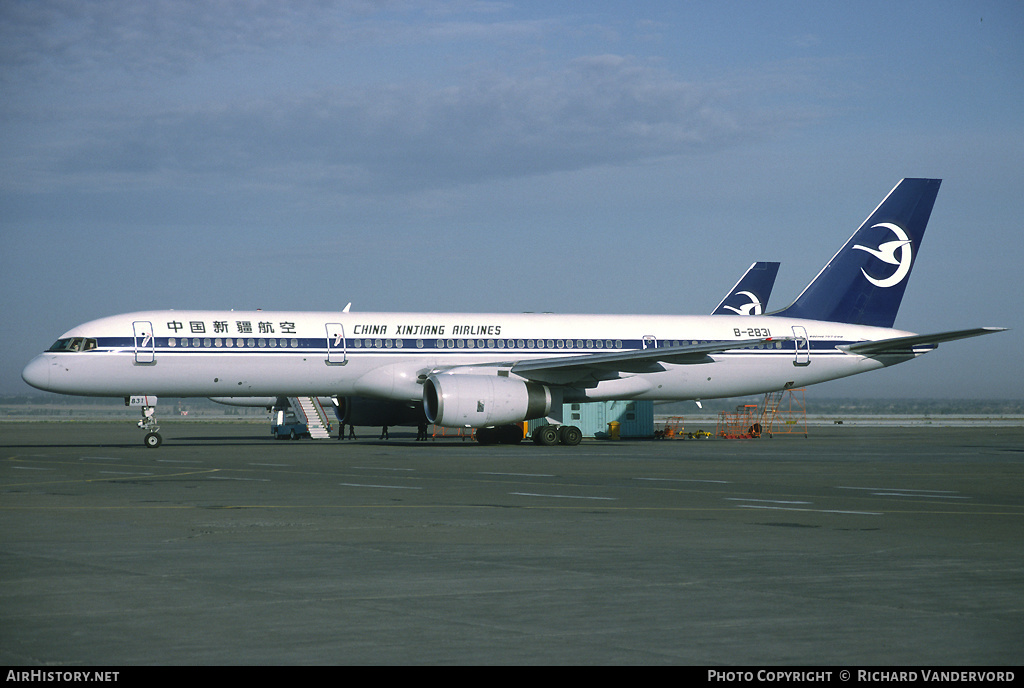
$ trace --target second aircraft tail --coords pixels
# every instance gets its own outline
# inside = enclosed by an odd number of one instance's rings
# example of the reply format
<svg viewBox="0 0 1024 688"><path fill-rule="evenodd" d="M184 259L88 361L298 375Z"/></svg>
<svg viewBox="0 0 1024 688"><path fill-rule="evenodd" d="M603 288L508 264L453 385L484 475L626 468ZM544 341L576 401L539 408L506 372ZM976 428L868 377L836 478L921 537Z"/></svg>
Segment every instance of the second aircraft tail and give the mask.
<svg viewBox="0 0 1024 688"><path fill-rule="evenodd" d="M758 261L752 264L737 283L712 313L712 315L727 315L731 314L746 315L760 315L764 313L776 279L780 264L779 262Z"/></svg>

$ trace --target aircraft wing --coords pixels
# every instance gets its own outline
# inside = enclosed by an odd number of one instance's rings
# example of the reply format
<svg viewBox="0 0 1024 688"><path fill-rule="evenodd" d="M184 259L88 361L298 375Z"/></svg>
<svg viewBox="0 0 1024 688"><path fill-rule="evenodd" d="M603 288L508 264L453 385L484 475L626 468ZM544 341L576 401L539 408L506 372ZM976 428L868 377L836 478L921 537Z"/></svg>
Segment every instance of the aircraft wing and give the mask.
<svg viewBox="0 0 1024 688"><path fill-rule="evenodd" d="M888 354L910 354L915 347L935 347L942 342L951 341L989 334L1006 330L1008 328L994 327L983 327L971 329L921 335L916 335L873 341L868 341L836 347L846 352L868 356Z"/></svg>
<svg viewBox="0 0 1024 688"><path fill-rule="evenodd" d="M597 353L520 361L513 363L510 372L530 380L567 384L577 380L615 377L622 372L635 373L664 371L663 363L688 364L713 362L709 354L739 349L752 348L765 343L784 340L790 338L774 337L741 340L715 341L696 344L665 347L654 347L637 351Z"/></svg>

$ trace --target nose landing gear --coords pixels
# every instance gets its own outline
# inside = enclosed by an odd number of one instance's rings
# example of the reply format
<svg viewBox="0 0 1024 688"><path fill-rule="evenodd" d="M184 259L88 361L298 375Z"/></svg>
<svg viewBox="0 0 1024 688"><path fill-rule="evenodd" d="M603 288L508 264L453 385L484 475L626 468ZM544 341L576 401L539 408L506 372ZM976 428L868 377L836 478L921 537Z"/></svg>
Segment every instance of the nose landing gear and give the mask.
<svg viewBox="0 0 1024 688"><path fill-rule="evenodd" d="M162 443L162 437L159 433L159 425L155 417L156 405L156 397L137 396L124 399L127 405L141 406L142 419L138 421L137 427L147 432L144 438L144 445L148 448L158 448Z"/></svg>
<svg viewBox="0 0 1024 688"><path fill-rule="evenodd" d="M162 442L162 437L158 432L159 426L155 418L155 406L142 406L142 418L138 423L138 427L146 431L144 439L144 445L148 448L156 448L160 446Z"/></svg>

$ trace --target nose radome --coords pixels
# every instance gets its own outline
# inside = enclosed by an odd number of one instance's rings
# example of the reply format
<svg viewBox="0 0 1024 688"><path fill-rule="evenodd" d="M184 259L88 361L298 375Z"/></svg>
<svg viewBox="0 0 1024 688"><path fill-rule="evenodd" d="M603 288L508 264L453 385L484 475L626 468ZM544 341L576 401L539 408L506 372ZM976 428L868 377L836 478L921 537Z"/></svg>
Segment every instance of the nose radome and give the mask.
<svg viewBox="0 0 1024 688"><path fill-rule="evenodd" d="M51 362L46 356L37 356L27 364L22 373L23 380L30 385L38 389L44 390L48 390L49 384L50 371L52 367Z"/></svg>

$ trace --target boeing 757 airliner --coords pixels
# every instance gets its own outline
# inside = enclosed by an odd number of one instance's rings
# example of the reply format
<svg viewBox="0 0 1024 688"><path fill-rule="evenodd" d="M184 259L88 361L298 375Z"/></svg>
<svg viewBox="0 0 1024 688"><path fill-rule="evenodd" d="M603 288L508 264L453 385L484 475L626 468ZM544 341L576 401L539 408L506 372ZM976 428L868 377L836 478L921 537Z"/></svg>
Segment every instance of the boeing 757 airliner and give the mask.
<svg viewBox="0 0 1024 688"><path fill-rule="evenodd" d="M162 443L153 415L156 397L221 397L314 396L375 398L406 415L411 402L422 405L426 422L448 427L478 428L477 437L483 442L520 441L521 431L506 429L527 419L547 419L533 434L539 444L579 444L581 430L561 423L562 403L620 399L695 400L752 394L804 386L893 365L926 353L943 342L1005 330L987 327L923 335L892 329L941 182L934 179L904 179L897 185L789 307L770 314L697 316L310 312L162 311L138 312L98 319L71 329L23 369L23 380L42 390L87 396L120 396L142 408L146 447Z"/></svg>

